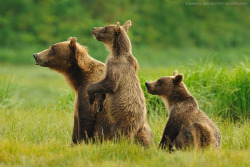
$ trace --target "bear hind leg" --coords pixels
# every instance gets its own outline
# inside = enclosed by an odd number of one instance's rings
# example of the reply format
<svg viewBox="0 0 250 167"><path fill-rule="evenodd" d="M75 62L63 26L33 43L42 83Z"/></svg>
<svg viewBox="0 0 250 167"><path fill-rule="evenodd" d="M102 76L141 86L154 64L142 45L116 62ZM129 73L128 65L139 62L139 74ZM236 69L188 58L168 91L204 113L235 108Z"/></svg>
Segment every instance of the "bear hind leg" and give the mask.
<svg viewBox="0 0 250 167"><path fill-rule="evenodd" d="M211 144L213 140L213 136L209 127L200 123L193 123L193 124L187 127L188 128L183 128L179 133L175 141L175 145L177 149L185 149L191 147L200 148L205 147Z"/></svg>

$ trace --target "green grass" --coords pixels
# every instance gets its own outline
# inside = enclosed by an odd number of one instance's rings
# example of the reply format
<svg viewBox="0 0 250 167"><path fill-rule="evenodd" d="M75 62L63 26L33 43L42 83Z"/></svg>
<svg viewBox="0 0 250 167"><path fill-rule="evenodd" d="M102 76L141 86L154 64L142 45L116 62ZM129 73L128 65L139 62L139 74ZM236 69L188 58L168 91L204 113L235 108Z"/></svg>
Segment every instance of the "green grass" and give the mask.
<svg viewBox="0 0 250 167"><path fill-rule="evenodd" d="M2 75L0 75L1 78L0 83L0 106L10 107L11 105L11 98L13 99L16 88L16 84L11 83L13 82L13 78L8 76Z"/></svg>
<svg viewBox="0 0 250 167"><path fill-rule="evenodd" d="M82 144L73 148L69 147L73 125L73 106L74 96L61 76L55 72L48 69L35 66L25 66L1 65L0 74L0 166L249 166L250 164L250 147L249 98L249 64L247 58L243 63L239 63L234 66L220 66L210 61L206 62L201 62L196 64L178 67L179 73L184 74L184 81L192 95L198 100L201 109L205 112L215 121L222 133L222 148L218 150L209 149L205 150L199 150L177 151L172 154L157 149L167 118L167 114L164 105L158 97L149 94L145 92L145 96L147 100L148 118L151 129L153 130L155 143L149 148L145 148L125 140L115 144L111 141L100 144ZM141 67L139 74L144 91L145 91L144 82L157 79L162 76L171 75L176 68L174 65L166 68ZM2 103L7 100L11 103Z"/></svg>

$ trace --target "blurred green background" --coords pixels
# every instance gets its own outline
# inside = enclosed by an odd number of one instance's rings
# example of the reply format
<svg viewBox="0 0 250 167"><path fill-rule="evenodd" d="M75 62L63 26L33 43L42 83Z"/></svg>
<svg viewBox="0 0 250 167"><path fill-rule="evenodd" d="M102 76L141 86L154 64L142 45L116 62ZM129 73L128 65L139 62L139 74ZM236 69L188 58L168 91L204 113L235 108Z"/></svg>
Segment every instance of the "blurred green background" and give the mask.
<svg viewBox="0 0 250 167"><path fill-rule="evenodd" d="M250 55L250 9L249 5L213 5L209 6L195 5L186 5L190 0L185 1L159 0L155 1L145 0L111 0L107 1L99 0L62 0L58 1L50 0L14 0L0 1L0 61L15 64L34 64L32 54L48 48L51 45L58 42L64 41L71 36L76 36L82 45L87 45L92 56L102 61L106 61L107 53L102 43L97 41L92 37L91 33L92 27L103 26L110 24L115 24L118 20L122 24L127 20L131 20L133 25L129 31L129 35L132 42L134 55L137 57L141 66L154 66L181 65L209 58L220 64L232 64L237 63ZM235 0L229 1L220 0L220 2L235 2ZM195 0L195 2L205 2L200 0ZM243 1L249 4L249 0Z"/></svg>

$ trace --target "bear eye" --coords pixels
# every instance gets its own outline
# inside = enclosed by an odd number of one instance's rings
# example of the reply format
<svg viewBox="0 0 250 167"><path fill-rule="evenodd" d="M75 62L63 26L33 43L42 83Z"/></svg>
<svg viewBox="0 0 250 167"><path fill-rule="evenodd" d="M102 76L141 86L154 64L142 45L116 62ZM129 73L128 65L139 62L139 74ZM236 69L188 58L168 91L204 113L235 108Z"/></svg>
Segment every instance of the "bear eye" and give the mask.
<svg viewBox="0 0 250 167"><path fill-rule="evenodd" d="M158 80L156 84L156 86L161 86L162 85L162 81L160 80Z"/></svg>

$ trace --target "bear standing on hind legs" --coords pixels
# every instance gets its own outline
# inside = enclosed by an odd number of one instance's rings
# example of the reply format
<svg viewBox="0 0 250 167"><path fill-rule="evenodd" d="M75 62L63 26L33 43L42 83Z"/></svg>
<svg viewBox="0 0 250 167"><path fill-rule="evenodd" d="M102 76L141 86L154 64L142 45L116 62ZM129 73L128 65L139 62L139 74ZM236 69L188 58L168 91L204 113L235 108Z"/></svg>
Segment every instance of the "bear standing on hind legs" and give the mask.
<svg viewBox="0 0 250 167"><path fill-rule="evenodd" d="M131 21L126 21L123 26L120 26L119 21L116 25L112 25L104 27L98 27L93 29L92 33L98 41L102 41L107 48L111 52L106 62L106 77L99 82L89 85L88 92L89 98L91 103L94 101L96 93L106 94L107 111L110 118L114 123L112 128L113 137L115 136L119 138L120 133L130 140L134 138L138 141L144 145L150 145L153 139L152 137L152 133L148 125L146 115L146 107L144 95L140 85L139 79L137 75L138 64L136 58L132 55L131 44L129 37L128 39L127 31L131 25Z"/></svg>
<svg viewBox="0 0 250 167"><path fill-rule="evenodd" d="M185 85L182 81L184 76L178 74L177 69L173 74L173 76L169 76L160 78L156 81L148 82L145 83L148 93L160 96L165 103L169 113L168 120L165 128L163 134L159 147L166 149L166 147L171 151L174 144L177 149L184 149L191 146L198 147L198 148L205 147L211 145L216 148L220 148L221 144L221 135L219 130L209 117L205 113L200 110L197 102L195 98L190 95Z"/></svg>

